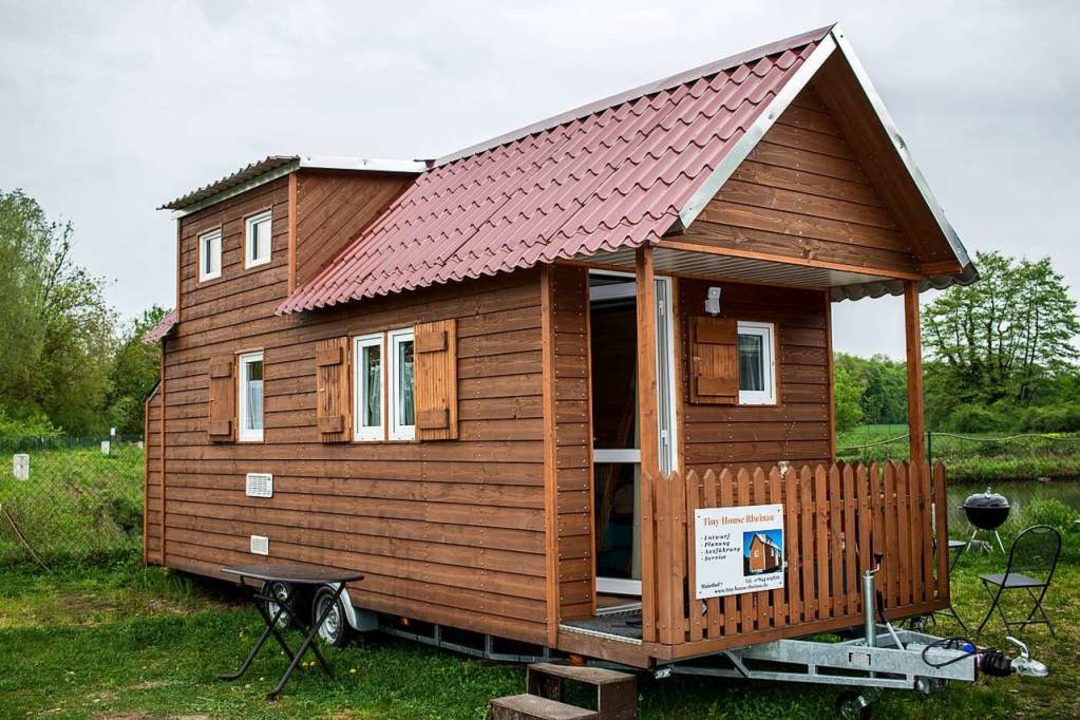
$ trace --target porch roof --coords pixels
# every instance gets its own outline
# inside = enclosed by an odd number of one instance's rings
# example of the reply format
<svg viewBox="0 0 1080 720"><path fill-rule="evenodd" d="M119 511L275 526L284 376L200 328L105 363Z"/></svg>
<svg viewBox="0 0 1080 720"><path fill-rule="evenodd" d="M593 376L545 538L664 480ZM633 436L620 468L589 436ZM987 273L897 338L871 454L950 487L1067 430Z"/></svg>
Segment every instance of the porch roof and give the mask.
<svg viewBox="0 0 1080 720"><path fill-rule="evenodd" d="M475 278L562 260L617 258L646 244L663 248L669 236L687 228L827 59L838 51L851 65L963 273L950 272L923 282L938 287L974 279L975 270L911 160L839 29L833 25L734 56L574 110L442 158L426 171L370 226L344 248L335 259L282 303L277 313L297 312L469 278ZM832 287L838 300L900 291L895 282L870 273L792 267L799 263L764 263L737 258L692 258L690 252L675 253L668 260L672 265L694 263L754 276L776 273L775 264L799 275L795 284Z"/></svg>

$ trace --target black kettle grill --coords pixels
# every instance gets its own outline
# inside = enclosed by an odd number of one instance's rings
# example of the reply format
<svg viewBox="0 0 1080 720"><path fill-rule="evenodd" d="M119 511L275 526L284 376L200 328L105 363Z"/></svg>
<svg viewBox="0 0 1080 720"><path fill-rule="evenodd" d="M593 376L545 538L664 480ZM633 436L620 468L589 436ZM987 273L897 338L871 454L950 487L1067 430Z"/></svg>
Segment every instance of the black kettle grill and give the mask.
<svg viewBox="0 0 1080 720"><path fill-rule="evenodd" d="M995 493L988 487L984 493L978 493L968 496L962 507L969 522L975 529L969 545L974 541L976 536L980 530L993 532L1003 553L1004 547L997 529L1007 521L1011 510L1011 506L1007 498L1002 495Z"/></svg>

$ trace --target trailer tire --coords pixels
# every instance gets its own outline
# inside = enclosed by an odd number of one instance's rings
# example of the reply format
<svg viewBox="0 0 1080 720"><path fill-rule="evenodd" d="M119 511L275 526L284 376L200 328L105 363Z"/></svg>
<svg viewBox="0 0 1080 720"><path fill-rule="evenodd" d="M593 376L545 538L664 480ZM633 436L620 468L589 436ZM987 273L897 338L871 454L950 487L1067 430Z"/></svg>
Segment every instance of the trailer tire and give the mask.
<svg viewBox="0 0 1080 720"><path fill-rule="evenodd" d="M863 695L858 692L849 690L841 693L837 700L836 704L838 717L842 718L842 720L870 720L872 715L870 706L868 701Z"/></svg>
<svg viewBox="0 0 1080 720"><path fill-rule="evenodd" d="M335 589L323 585L316 593L312 603L312 623L317 622L329 603L334 603L334 607L318 630L318 635L326 644L339 648L343 648L348 644L351 634L351 628L348 621L344 606L340 598L335 598Z"/></svg>
<svg viewBox="0 0 1080 720"><path fill-rule="evenodd" d="M293 612L297 612L295 590L290 584L280 581L264 582L261 592L264 596L276 598L278 601L266 601L266 611L272 620L280 610L281 603L287 605ZM280 629L292 626L292 619L288 613L282 613L277 619L275 626Z"/></svg>

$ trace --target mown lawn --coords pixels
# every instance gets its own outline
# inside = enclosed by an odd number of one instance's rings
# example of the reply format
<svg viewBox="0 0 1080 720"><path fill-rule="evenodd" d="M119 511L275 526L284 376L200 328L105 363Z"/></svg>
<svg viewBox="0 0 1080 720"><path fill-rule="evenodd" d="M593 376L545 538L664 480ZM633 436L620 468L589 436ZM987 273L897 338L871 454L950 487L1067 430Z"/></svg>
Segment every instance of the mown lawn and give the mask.
<svg viewBox="0 0 1080 720"><path fill-rule="evenodd" d="M286 665L281 653L262 655L246 678L233 684L216 681L215 675L238 665L260 622L254 612L240 605L231 589L194 582L167 571L128 561L104 568L62 568L47 575L25 566L0 570L0 718L298 718L484 718L489 698L522 691L524 675L522 668L483 662L378 635L344 650L327 650L338 674L331 680L315 668L297 673L279 702L267 703L263 696ZM974 685L955 685L946 692L927 698L906 692L886 691L874 706L877 718L920 718L1077 717L1080 699L1080 533L1069 532L1065 559L1047 604L1060 633L1054 640L1044 628L1030 628L1023 634L1037 658L1051 665L1049 679L985 679ZM640 683L641 718L832 718L839 688L722 681L676 677L660 681L644 677ZM976 575L1002 564L1002 558L970 555L958 567L953 579L958 609L972 622L986 606ZM981 641L1003 646L1002 629L995 623ZM953 635L959 628L943 620L934 631Z"/></svg>

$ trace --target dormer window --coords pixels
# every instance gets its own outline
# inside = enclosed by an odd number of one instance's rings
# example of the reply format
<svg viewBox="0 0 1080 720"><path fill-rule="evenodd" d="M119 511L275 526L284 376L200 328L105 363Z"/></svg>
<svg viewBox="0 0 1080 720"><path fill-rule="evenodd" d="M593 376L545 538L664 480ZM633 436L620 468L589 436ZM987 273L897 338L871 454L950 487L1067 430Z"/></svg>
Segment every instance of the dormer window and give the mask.
<svg viewBox="0 0 1080 720"><path fill-rule="evenodd" d="M269 263L271 258L271 236L272 212L268 210L247 218L245 225L245 269Z"/></svg>
<svg viewBox="0 0 1080 720"><path fill-rule="evenodd" d="M199 281L203 282L221 277L221 230L217 229L199 236Z"/></svg>

